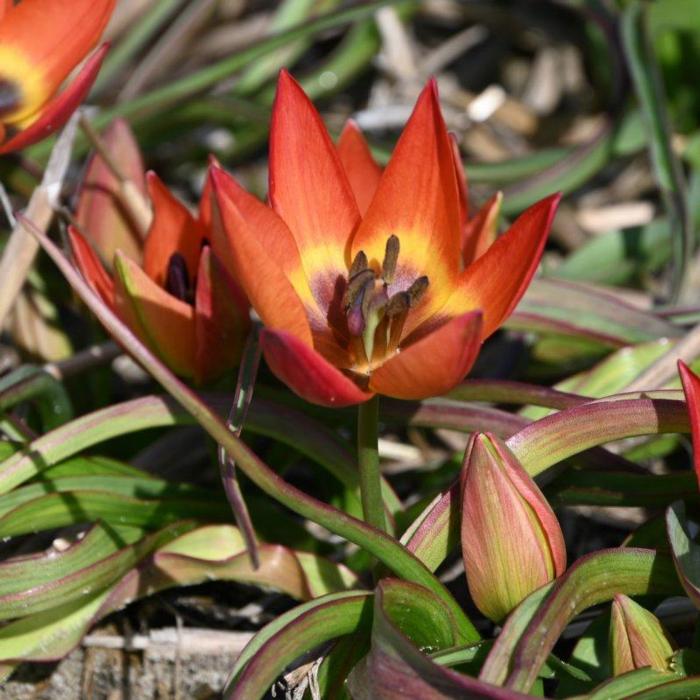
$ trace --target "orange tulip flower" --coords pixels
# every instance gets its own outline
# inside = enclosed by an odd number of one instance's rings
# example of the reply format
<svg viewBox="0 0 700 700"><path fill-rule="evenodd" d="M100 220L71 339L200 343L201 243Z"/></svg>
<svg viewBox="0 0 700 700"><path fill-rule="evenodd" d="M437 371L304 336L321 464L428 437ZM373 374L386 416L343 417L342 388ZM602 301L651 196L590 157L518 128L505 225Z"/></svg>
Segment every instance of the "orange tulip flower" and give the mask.
<svg viewBox="0 0 700 700"><path fill-rule="evenodd" d="M22 0L19 4L13 0L0 0L0 155L26 147L48 136L62 126L85 97L96 77L108 47L104 44L89 60L77 76L61 94L56 94L61 84L97 43L114 9L115 0Z"/></svg>
<svg viewBox="0 0 700 700"><path fill-rule="evenodd" d="M280 76L271 125L270 150L269 208L244 191L231 177L213 165L212 178L216 203L212 246L236 276L265 325L260 342L270 369L299 395L317 404L339 406L361 403L376 393L404 399L420 399L446 392L460 382L472 365L482 341L497 329L520 299L538 264L559 196L552 196L531 207L478 259L475 246L465 246L471 257L463 258L466 215L453 148L440 112L436 84L431 80L424 90L385 170L381 174L355 129L348 131L337 149L331 141L317 111L295 81L285 71Z"/></svg>
<svg viewBox="0 0 700 700"><path fill-rule="evenodd" d="M84 277L107 304L173 371L200 384L214 380L238 364L250 323L247 299L211 250L209 243L211 187L205 187L197 218L167 189L153 172L146 175L148 194L153 207L153 219L142 247L135 255L142 263L121 250L115 250L113 261L114 275L109 274L86 238L74 226L69 229L75 260ZM95 221L95 215L102 213L111 223L117 219L118 212L106 202L98 202L99 207L79 206L89 221ZM94 161L90 172L107 180L111 177ZM82 194L94 205L94 192L86 187ZM136 240L139 234L133 231L128 240Z"/></svg>

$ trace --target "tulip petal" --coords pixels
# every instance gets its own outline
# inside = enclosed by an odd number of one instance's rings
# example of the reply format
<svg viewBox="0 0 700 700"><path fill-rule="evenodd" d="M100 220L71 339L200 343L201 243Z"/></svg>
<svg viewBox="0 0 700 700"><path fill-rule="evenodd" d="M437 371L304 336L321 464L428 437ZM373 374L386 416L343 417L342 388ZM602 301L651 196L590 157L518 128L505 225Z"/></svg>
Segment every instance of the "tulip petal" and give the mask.
<svg viewBox="0 0 700 700"><path fill-rule="evenodd" d="M21 121L37 111L97 43L114 9L115 0L71 0L70 4L64 0L23 0L5 11L0 28L0 63L4 79L17 82L23 94L22 104L18 111L12 113L11 122ZM31 69L31 74L26 73L28 65Z"/></svg>
<svg viewBox="0 0 700 700"><path fill-rule="evenodd" d="M169 294L155 283L137 264L118 251L115 257L115 307L122 320L176 373L185 377L193 377L195 365L195 328L193 307Z"/></svg>
<svg viewBox="0 0 700 700"><path fill-rule="evenodd" d="M289 281L304 306L307 319L306 324L311 326L314 347L328 359L339 365L349 364L348 353L338 342L338 334L329 328L328 313L319 307L312 293L302 266L298 250L289 229L279 216L269 207L247 192L228 173L214 166L211 170L210 180L216 181L221 189L232 202L245 222L248 231L253 233L260 247ZM232 270L236 264L230 257L221 258ZM239 230L241 226L234 221L229 224L231 231ZM227 255L219 250L220 257Z"/></svg>
<svg viewBox="0 0 700 700"><path fill-rule="evenodd" d="M363 250L372 264L379 266L383 260L387 239L395 234L401 242L395 281L389 293L404 290L418 277L426 274L429 279L428 292L420 308L412 314L413 324L430 315L447 301L460 269L459 251L461 246L460 204L451 144L440 110L435 82L431 80L421 94L378 185L377 192L352 242L352 256Z"/></svg>
<svg viewBox="0 0 700 700"><path fill-rule="evenodd" d="M483 339L492 334L510 314L522 296L537 268L561 194L555 194L544 199L527 209L499 239L489 248L487 252L464 271L458 287L441 311L439 315L450 317L461 314L470 309L480 308L484 316Z"/></svg>
<svg viewBox="0 0 700 700"><path fill-rule="evenodd" d="M365 214L375 194L383 170L375 161L361 131L354 121L348 120L340 136L337 147L339 157L344 168L361 214Z"/></svg>
<svg viewBox="0 0 700 700"><path fill-rule="evenodd" d="M110 308L114 310L114 283L96 254L88 242L78 231L74 226L69 226L68 232L74 259L82 275Z"/></svg>
<svg viewBox="0 0 700 700"><path fill-rule="evenodd" d="M153 220L144 244L143 259L144 270L160 287L165 285L171 256L178 252L184 258L191 280L196 276L202 245L206 237L206 231L203 225L195 219L185 205L179 201L152 171L146 175L149 195L153 205Z"/></svg>
<svg viewBox="0 0 700 700"><path fill-rule="evenodd" d="M481 344L481 314L477 311L472 311L449 321L439 328L416 342L386 362L372 373L370 381L370 388L377 393L401 399L416 400L444 394L460 382L471 368L478 354Z"/></svg>
<svg viewBox="0 0 700 700"><path fill-rule="evenodd" d="M309 345L313 342L305 305L280 266L271 255L274 245L266 245L259 236L261 231L252 229L229 194L228 184L231 178L218 168L212 168L212 180L215 202L211 232L213 249L245 293L266 326L290 332Z"/></svg>
<svg viewBox="0 0 700 700"><path fill-rule="evenodd" d="M288 332L263 329L260 338L261 347L271 371L301 397L315 404L332 407L341 407L361 403L372 397L373 393L363 391L356 383L327 361L324 357L294 335Z"/></svg>
<svg viewBox="0 0 700 700"><path fill-rule="evenodd" d="M273 111L270 136L269 177L269 197L272 207L288 226L296 242L311 289L321 309L327 310L336 299L338 277L346 277L348 268L346 257L349 240L360 219L355 199L336 150L317 111L301 88L286 71L281 71Z"/></svg>
<svg viewBox="0 0 700 700"><path fill-rule="evenodd" d="M497 239L497 226L502 200L502 193L498 192L489 199L474 217L465 224L463 231L463 241L462 256L466 267L483 255Z"/></svg>
<svg viewBox="0 0 700 700"><path fill-rule="evenodd" d="M459 196L460 212L460 218L463 228L467 223L469 219L469 196L468 183L462 160L457 138L452 132L449 135L451 145Z"/></svg>
<svg viewBox="0 0 700 700"><path fill-rule="evenodd" d="M310 305L316 305L302 269L300 254L294 239L287 225L271 208L244 189L229 173L218 167L211 167L209 180L215 180L217 188L231 200L251 231L255 232L255 237L268 254L292 282L301 282L297 291Z"/></svg>
<svg viewBox="0 0 700 700"><path fill-rule="evenodd" d="M693 462L697 480L700 487L700 379L684 362L679 361L678 366L686 401L690 421L693 446Z"/></svg>
<svg viewBox="0 0 700 700"><path fill-rule="evenodd" d="M91 158L81 185L76 214L76 220L81 230L85 230L107 264L111 264L115 251L119 248L132 259L140 262L142 242L136 225L118 198L119 182L100 155L96 153ZM118 118L105 131L102 137L103 143L124 177L130 181L142 195L146 197L146 186L143 162L139 147L127 122Z"/></svg>
<svg viewBox="0 0 700 700"><path fill-rule="evenodd" d="M215 379L239 363L244 343L250 326L249 309L247 301L219 260L207 245L202 252L197 277L197 285L195 299L195 368L194 379L199 385Z"/></svg>
<svg viewBox="0 0 700 700"><path fill-rule="evenodd" d="M87 95L98 74L99 70L108 50L109 46L104 43L90 58L73 81L56 97L45 104L32 123L5 141L0 144L0 155L25 148L45 138L63 126Z"/></svg>

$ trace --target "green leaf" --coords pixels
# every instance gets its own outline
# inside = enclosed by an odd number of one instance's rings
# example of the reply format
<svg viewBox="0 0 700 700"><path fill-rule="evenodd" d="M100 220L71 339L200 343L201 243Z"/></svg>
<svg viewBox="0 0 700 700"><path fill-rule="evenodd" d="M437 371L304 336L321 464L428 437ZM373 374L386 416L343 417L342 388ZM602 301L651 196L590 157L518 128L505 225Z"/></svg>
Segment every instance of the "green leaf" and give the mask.
<svg viewBox="0 0 700 700"><path fill-rule="evenodd" d="M18 404L30 400L38 410L45 430L50 430L64 423L72 418L73 410L71 402L63 383L44 370L30 365L23 365L0 379L0 413Z"/></svg>
<svg viewBox="0 0 700 700"><path fill-rule="evenodd" d="M615 678L603 684L587 696L588 700L624 700L628 698L634 698L634 700L679 700L697 697L700 692L700 678L679 679L676 674L657 671L649 668L642 668Z"/></svg>
<svg viewBox="0 0 700 700"><path fill-rule="evenodd" d="M222 696L228 700L256 700L265 696L271 686L288 664L327 641L353 633L368 625L371 617L371 595L366 592L353 592L348 594L327 596L298 607L279 617L254 637L238 659Z"/></svg>
<svg viewBox="0 0 700 700"><path fill-rule="evenodd" d="M684 502L679 501L669 506L666 512L666 524L667 534L676 571L686 593L696 607L700 608L700 548L689 535L688 530L691 525L686 517Z"/></svg>
<svg viewBox="0 0 700 700"><path fill-rule="evenodd" d="M663 197L668 218L671 223L673 257L674 265L671 295L673 300L678 299L684 283L687 261L691 258L694 240L692 226L685 193L686 189L682 168L671 144L672 133L667 112L667 101L660 72L649 35L649 21L647 5L635 0L630 0L622 14L622 41L632 79L640 104L647 132L649 149L655 178Z"/></svg>
<svg viewBox="0 0 700 700"><path fill-rule="evenodd" d="M94 592L102 590L117 580L148 553L193 527L194 523L178 523L153 535L143 538L137 529L125 536L124 531L117 532L102 523L94 526L83 539L75 543L63 553L53 551L6 562L0 565L0 619L8 619L40 612L76 600L82 599Z"/></svg>

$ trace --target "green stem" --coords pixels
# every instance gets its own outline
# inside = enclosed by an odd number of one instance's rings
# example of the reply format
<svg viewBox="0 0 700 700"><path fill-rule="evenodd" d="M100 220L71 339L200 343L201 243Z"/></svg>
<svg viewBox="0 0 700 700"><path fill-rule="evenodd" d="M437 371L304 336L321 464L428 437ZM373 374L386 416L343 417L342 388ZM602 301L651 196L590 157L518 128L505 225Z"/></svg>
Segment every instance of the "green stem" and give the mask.
<svg viewBox="0 0 700 700"><path fill-rule="evenodd" d="M368 401L359 405L358 410L358 460L362 507L365 521L379 530L386 531L386 522L381 487L381 476L379 466L378 437L379 398L377 394Z"/></svg>

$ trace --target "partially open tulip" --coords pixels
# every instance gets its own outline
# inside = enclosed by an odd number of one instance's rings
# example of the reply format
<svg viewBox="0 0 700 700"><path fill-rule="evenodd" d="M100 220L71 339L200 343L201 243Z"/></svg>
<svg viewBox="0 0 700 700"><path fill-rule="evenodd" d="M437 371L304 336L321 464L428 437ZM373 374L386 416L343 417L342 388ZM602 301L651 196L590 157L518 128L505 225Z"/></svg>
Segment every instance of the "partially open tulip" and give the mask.
<svg viewBox="0 0 700 700"><path fill-rule="evenodd" d="M674 644L656 616L625 595L617 594L613 600L611 612L610 637L610 649L614 676L645 667L650 667L659 671L669 671L669 660L674 652Z"/></svg>
<svg viewBox="0 0 700 700"><path fill-rule="evenodd" d="M143 242L153 217L147 205L148 196L144 163L139 147L127 122L123 120L115 120L105 131L101 138L103 147L112 163L119 171L120 179L115 175L99 153L95 153L90 159L81 184L75 216L78 228L88 233L90 240L101 259L110 269L115 254L118 249L137 262L141 263L143 252ZM142 205L134 201L139 197Z"/></svg>
<svg viewBox="0 0 700 700"><path fill-rule="evenodd" d="M153 206L153 219L137 261L121 250L116 251L113 261L114 275L109 274L85 236L76 227L71 227L70 234L75 260L83 275L104 300L140 338L178 374L201 383L211 381L238 364L249 325L249 306L243 294L210 247L210 193L206 186L197 218L164 186L154 173L148 173L147 180L149 196Z"/></svg>
<svg viewBox="0 0 700 700"><path fill-rule="evenodd" d="M296 82L285 71L280 76L271 125L269 206L259 202L217 166L211 171L220 222L214 226L213 247L234 272L266 327L260 339L270 369L299 395L318 404L340 406L361 403L377 393L404 399L418 399L445 393L461 381L473 363L483 339L493 333L516 306L537 266L559 197L552 196L531 207L482 257L463 259L465 218L453 148L441 115L434 80L426 86L384 172L379 172L356 129L350 126L336 149L315 109Z"/></svg>
<svg viewBox="0 0 700 700"><path fill-rule="evenodd" d="M562 574L566 567L566 553L563 535L556 517L543 494L504 443L491 434L474 434L466 451L461 484L462 501L461 542L468 587L474 603L490 619L499 622L530 593Z"/></svg>
<svg viewBox="0 0 700 700"><path fill-rule="evenodd" d="M44 138L62 126L85 97L96 77L107 50L106 44L93 54L76 77L63 92L58 93L60 86L97 43L113 11L116 0L23 0L18 3L13 0L0 0L0 155L26 147Z"/></svg>

